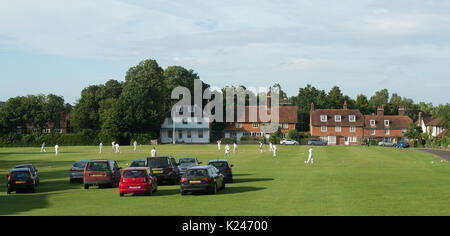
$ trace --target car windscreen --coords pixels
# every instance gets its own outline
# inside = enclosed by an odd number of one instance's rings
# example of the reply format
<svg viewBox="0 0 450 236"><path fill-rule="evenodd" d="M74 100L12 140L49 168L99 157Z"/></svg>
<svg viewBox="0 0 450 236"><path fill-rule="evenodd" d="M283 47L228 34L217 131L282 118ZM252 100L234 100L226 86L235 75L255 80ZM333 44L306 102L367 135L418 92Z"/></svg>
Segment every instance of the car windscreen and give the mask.
<svg viewBox="0 0 450 236"><path fill-rule="evenodd" d="M12 172L11 177L14 179L28 179L29 177L29 173L25 171L14 171L16 172Z"/></svg>
<svg viewBox="0 0 450 236"><path fill-rule="evenodd" d="M27 168L31 170L29 171L34 171L34 169L32 165L19 165L14 168Z"/></svg>
<svg viewBox="0 0 450 236"><path fill-rule="evenodd" d="M133 161L130 166L131 167L145 167L146 165L146 161L142 160L140 161Z"/></svg>
<svg viewBox="0 0 450 236"><path fill-rule="evenodd" d="M207 175L207 170L205 169L191 169L186 172L186 176L189 177L202 177Z"/></svg>
<svg viewBox="0 0 450 236"><path fill-rule="evenodd" d="M89 162L87 165L86 170L89 171L108 171L108 166L107 162Z"/></svg>
<svg viewBox="0 0 450 236"><path fill-rule="evenodd" d="M179 164L196 163L195 159L187 158L185 159L179 159Z"/></svg>
<svg viewBox="0 0 450 236"><path fill-rule="evenodd" d="M167 157L156 157L154 158L150 158L149 161L149 166L153 168L163 168L169 166L169 161Z"/></svg>
<svg viewBox="0 0 450 236"><path fill-rule="evenodd" d="M123 177L126 178L142 178L146 176L146 171L144 170L127 170L129 171L124 171L123 173Z"/></svg>
<svg viewBox="0 0 450 236"><path fill-rule="evenodd" d="M212 162L209 164L217 168L226 168L228 167L228 163L226 162Z"/></svg>
<svg viewBox="0 0 450 236"><path fill-rule="evenodd" d="M74 168L84 168L87 162L85 161L77 161L79 162L75 162L73 165Z"/></svg>

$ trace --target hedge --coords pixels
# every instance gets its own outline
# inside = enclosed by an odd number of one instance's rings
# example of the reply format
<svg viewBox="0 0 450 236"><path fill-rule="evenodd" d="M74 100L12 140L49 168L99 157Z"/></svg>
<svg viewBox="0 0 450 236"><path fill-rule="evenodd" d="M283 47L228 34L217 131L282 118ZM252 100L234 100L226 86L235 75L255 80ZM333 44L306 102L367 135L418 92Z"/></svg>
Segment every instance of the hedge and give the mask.
<svg viewBox="0 0 450 236"><path fill-rule="evenodd" d="M2 134L0 137L0 147L16 147L14 146L23 147L27 147L40 146L44 141L47 146L52 146L57 144L66 146L87 145L97 145L97 141L96 138L93 138L84 134L27 134L23 135L13 134Z"/></svg>

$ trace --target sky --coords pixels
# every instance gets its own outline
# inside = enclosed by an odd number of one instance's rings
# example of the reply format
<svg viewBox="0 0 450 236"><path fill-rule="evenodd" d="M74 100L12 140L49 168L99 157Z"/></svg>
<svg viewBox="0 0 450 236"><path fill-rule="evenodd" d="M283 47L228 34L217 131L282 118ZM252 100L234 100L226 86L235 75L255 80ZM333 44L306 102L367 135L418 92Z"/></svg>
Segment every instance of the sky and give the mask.
<svg viewBox="0 0 450 236"><path fill-rule="evenodd" d="M0 0L0 102L16 96L53 93L64 96L66 102L74 104L80 97L81 90L89 85L102 84L111 79L123 81L127 70L144 59L155 59L163 69L174 64L194 70L204 82L219 88L229 85L241 85L258 88L279 83L288 96L298 95L298 89L310 84L327 92L336 84L343 93L354 98L361 93L369 97L383 88L418 102L430 102L436 105L450 102L450 1L444 0L236 0L219 1L179 0L164 1L160 0L82 0L72 1L50 0L10 1Z"/></svg>

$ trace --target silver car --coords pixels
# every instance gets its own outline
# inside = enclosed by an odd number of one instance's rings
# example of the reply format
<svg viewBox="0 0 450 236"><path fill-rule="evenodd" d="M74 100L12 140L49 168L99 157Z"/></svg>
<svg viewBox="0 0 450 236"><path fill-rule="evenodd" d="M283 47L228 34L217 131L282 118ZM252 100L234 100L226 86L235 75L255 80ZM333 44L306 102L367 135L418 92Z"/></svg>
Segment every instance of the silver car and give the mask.
<svg viewBox="0 0 450 236"><path fill-rule="evenodd" d="M392 147L396 146L396 144L392 142L382 141L378 143L378 146L388 147Z"/></svg>
<svg viewBox="0 0 450 236"><path fill-rule="evenodd" d="M75 162L70 170L70 183L72 183L76 180L83 182L85 165L89 161L87 160L81 160Z"/></svg>
<svg viewBox="0 0 450 236"><path fill-rule="evenodd" d="M294 140L288 139L284 140L282 140L280 141L280 145L299 145L299 142Z"/></svg>

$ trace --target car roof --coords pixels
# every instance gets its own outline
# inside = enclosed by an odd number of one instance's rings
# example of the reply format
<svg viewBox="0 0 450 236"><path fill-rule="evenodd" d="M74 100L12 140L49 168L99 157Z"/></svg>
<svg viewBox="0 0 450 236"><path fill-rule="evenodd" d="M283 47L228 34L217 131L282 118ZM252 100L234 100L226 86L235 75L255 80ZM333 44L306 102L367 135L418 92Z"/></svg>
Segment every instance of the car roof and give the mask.
<svg viewBox="0 0 450 236"><path fill-rule="evenodd" d="M198 159L195 157L180 157L179 160L182 159Z"/></svg>
<svg viewBox="0 0 450 236"><path fill-rule="evenodd" d="M228 164L228 160L224 159L215 159L217 160L212 160L208 161L208 163L215 162L227 162Z"/></svg>
<svg viewBox="0 0 450 236"><path fill-rule="evenodd" d="M113 160L108 160L105 159L101 160L91 160L87 162L106 162L111 161Z"/></svg>
<svg viewBox="0 0 450 236"><path fill-rule="evenodd" d="M10 171L12 172L19 172L26 171L30 171L29 168L15 168Z"/></svg>
<svg viewBox="0 0 450 236"><path fill-rule="evenodd" d="M189 168L190 169L206 169L211 168L211 166L205 165L200 165L202 166L197 166Z"/></svg>
<svg viewBox="0 0 450 236"><path fill-rule="evenodd" d="M147 159L154 158L174 158L171 156L157 156L153 157L147 157Z"/></svg>
<svg viewBox="0 0 450 236"><path fill-rule="evenodd" d="M75 163L80 162L89 162L91 160L79 160L75 161Z"/></svg>
<svg viewBox="0 0 450 236"><path fill-rule="evenodd" d="M146 167L128 167L130 168L125 168L124 171L137 170L147 170L150 168Z"/></svg>
<svg viewBox="0 0 450 236"><path fill-rule="evenodd" d="M16 165L15 169L16 168L20 168L28 166L34 166L31 164L23 164L19 165Z"/></svg>
<svg viewBox="0 0 450 236"><path fill-rule="evenodd" d="M131 161L133 162L142 161L146 161L146 159L137 159L135 160Z"/></svg>

